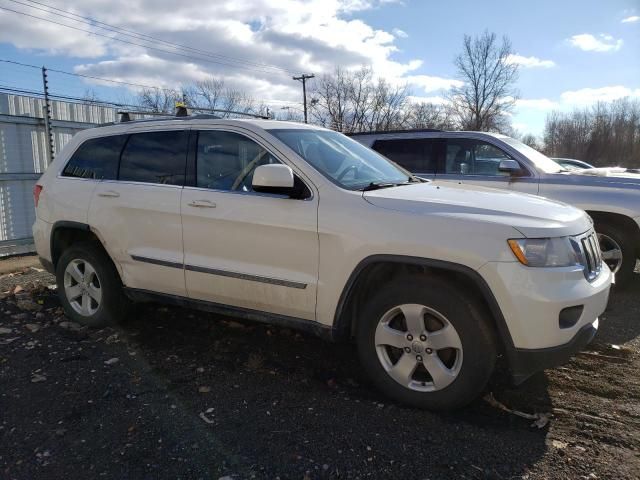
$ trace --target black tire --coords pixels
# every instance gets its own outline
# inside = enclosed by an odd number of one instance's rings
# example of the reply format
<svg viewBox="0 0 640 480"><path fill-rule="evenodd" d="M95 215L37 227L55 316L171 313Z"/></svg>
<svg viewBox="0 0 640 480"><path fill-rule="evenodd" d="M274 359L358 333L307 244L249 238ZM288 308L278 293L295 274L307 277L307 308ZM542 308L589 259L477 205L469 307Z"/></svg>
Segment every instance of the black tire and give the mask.
<svg viewBox="0 0 640 480"><path fill-rule="evenodd" d="M58 295L67 317L80 324L91 327L98 328L113 324L126 317L130 302L123 292L122 284L114 264L101 247L92 242L81 242L73 245L63 252L57 264L56 275ZM95 271L95 276L101 292L101 299L94 312L89 315L84 315L77 311L67 297L67 291L65 287L65 272L69 264L74 261L87 262Z"/></svg>
<svg viewBox="0 0 640 480"><path fill-rule="evenodd" d="M605 235L613 240L619 246L622 253L622 263L615 275L616 286L625 287L623 286L628 285L632 278L637 260L637 252L635 243L631 232L626 231L618 225L612 223L600 222L595 225L596 233Z"/></svg>
<svg viewBox="0 0 640 480"><path fill-rule="evenodd" d="M496 342L488 313L470 297L460 292L457 287L443 279L421 275L413 275L399 278L382 287L364 308L358 322L356 336L360 360L371 380L383 393L404 404L431 410L452 410L465 406L477 398L484 390L492 374L496 359ZM417 391L399 383L388 374L378 356L375 338L377 325L385 314L401 304L420 304L435 310L445 317L457 332L462 348L462 360L456 379L444 388L429 392ZM412 355L416 352L412 351L406 355Z"/></svg>

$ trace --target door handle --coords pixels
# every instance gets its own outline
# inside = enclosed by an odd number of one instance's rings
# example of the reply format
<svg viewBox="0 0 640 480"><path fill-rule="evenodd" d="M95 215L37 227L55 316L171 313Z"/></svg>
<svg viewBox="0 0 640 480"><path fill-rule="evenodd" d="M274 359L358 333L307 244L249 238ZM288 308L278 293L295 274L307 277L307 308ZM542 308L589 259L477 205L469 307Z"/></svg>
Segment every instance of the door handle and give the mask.
<svg viewBox="0 0 640 480"><path fill-rule="evenodd" d="M200 208L216 208L216 204L208 200L194 200L190 202L189 201L188 205L193 207Z"/></svg>
<svg viewBox="0 0 640 480"><path fill-rule="evenodd" d="M110 191L106 191L98 193L98 196L105 197L109 197L113 198L120 197L120 195L119 193L115 191L109 190Z"/></svg>

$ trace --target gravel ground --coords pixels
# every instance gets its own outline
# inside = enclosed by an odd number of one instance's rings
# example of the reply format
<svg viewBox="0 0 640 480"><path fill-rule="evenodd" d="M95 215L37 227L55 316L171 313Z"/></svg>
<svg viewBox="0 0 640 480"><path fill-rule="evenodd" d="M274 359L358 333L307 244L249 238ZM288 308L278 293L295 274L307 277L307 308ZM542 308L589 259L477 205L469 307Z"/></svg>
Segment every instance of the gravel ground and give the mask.
<svg viewBox="0 0 640 480"><path fill-rule="evenodd" d="M24 290L0 295L0 479L153 479L286 478L297 479L409 477L423 479L454 478L480 479L633 478L640 477L640 273L631 288L613 294L594 344L567 365L537 375L516 389L497 379L491 387L493 397L482 399L456 414L435 414L395 405L372 388L362 375L352 346L331 344L287 330L249 324L189 310L152 305L138 306L129 320L116 328L86 330L64 318L48 274L27 268L14 274L0 276L0 292L12 292L17 284ZM531 414L548 423L541 428L500 406Z"/></svg>

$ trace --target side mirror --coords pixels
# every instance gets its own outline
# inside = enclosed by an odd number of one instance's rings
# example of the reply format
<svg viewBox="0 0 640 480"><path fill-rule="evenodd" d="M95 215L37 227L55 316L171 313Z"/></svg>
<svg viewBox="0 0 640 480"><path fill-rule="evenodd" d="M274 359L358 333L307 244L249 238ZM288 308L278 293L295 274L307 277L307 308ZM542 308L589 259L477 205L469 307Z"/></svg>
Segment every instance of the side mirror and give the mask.
<svg viewBox="0 0 640 480"><path fill-rule="evenodd" d="M292 169L288 166L280 164L259 165L255 170L253 175L252 184L253 190L257 192L278 194L291 196L295 192L294 185L294 175Z"/></svg>
<svg viewBox="0 0 640 480"><path fill-rule="evenodd" d="M521 172L521 168L519 164L516 160L509 159L505 159L500 161L498 168L498 171L508 173L512 176Z"/></svg>

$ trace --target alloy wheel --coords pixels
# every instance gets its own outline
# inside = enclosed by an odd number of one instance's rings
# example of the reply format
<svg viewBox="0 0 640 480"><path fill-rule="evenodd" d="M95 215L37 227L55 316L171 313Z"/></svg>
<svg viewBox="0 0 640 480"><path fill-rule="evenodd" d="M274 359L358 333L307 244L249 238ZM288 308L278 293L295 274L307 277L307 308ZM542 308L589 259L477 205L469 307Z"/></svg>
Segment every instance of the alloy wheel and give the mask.
<svg viewBox="0 0 640 480"><path fill-rule="evenodd" d="M623 261L622 249L618 243L614 239L607 235L600 233L597 234L603 261L607 264L613 273L617 273L621 268Z"/></svg>
<svg viewBox="0 0 640 480"><path fill-rule="evenodd" d="M69 262L64 273L64 292L69 303L74 310L81 315L87 317L92 316L99 309L102 298L102 293L101 284L95 269L90 263L82 259L76 259Z"/></svg>
<svg viewBox="0 0 640 480"><path fill-rule="evenodd" d="M455 328L445 316L433 309L419 304L402 304L391 309L384 314L377 325L375 333L375 343L378 359L389 376L403 386L412 390L424 392L437 391L445 388L453 382L459 374L462 365L463 351L461 340Z"/></svg>

